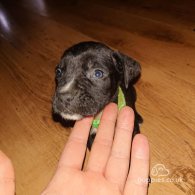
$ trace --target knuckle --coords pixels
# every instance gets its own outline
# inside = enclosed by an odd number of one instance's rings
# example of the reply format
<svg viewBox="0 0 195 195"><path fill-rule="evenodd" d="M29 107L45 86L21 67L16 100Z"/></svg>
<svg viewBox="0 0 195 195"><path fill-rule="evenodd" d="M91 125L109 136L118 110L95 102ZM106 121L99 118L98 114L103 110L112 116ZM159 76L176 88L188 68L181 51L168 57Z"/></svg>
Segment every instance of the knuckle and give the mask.
<svg viewBox="0 0 195 195"><path fill-rule="evenodd" d="M102 124L106 124L107 126L108 123L114 125L115 125L116 121L116 119L114 118L101 118L100 125Z"/></svg>
<svg viewBox="0 0 195 195"><path fill-rule="evenodd" d="M120 151L113 150L111 154L113 158L114 157L116 159L129 160L130 154L126 152L119 150Z"/></svg>
<svg viewBox="0 0 195 195"><path fill-rule="evenodd" d="M124 125L118 125L117 127L117 131L120 131L128 133L132 133L132 129L127 126L129 125L125 124L122 124Z"/></svg>
<svg viewBox="0 0 195 195"><path fill-rule="evenodd" d="M113 140L112 139L100 138L97 137L94 141L94 145L101 145L107 147L111 147L112 145Z"/></svg>

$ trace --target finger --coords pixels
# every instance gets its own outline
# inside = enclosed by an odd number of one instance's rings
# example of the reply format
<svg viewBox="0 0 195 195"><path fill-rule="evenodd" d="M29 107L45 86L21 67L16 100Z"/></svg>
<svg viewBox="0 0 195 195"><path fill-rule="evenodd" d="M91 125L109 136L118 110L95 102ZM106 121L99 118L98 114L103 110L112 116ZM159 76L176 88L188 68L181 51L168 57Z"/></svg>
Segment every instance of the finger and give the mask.
<svg viewBox="0 0 195 195"><path fill-rule="evenodd" d="M58 167L59 165L60 169L62 167L66 167L78 169L81 169L82 167L83 162L85 154L87 141L91 125L93 117L88 117L86 118L85 118L76 122L70 135L67 142L63 152L60 159Z"/></svg>
<svg viewBox="0 0 195 195"><path fill-rule="evenodd" d="M94 141L91 152L86 169L86 171L90 171L102 173L104 172L105 168L110 152L113 140L114 131L115 127L115 124L117 116L118 108L117 110L117 105L113 103L112 103L105 107L105 108L102 115L100 123L95 140Z"/></svg>
<svg viewBox="0 0 195 195"><path fill-rule="evenodd" d="M116 131L115 134L112 150L106 167L105 176L109 181L113 183L118 185L121 192L123 191L128 172L129 168L131 142L131 140L134 123L134 114L133 110L129 107L124 107L120 112L117 121Z"/></svg>
<svg viewBox="0 0 195 195"><path fill-rule="evenodd" d="M4 153L0 151L0 194L13 195L14 195L15 191L14 172L12 164L10 160Z"/></svg>
<svg viewBox="0 0 195 195"><path fill-rule="evenodd" d="M148 186L149 166L149 146L147 138L143 135L141 134L137 134L139 135L136 135L133 141L132 145L131 162L129 174L126 182L125 191L125 195L131 194L132 195L146 195L147 193Z"/></svg>

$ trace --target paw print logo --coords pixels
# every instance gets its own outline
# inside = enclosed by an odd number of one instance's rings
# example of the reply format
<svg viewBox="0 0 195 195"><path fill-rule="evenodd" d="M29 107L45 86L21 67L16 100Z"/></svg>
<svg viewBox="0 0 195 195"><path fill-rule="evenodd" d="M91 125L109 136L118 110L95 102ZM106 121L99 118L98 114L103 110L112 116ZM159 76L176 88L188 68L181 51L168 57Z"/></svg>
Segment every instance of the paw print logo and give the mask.
<svg viewBox="0 0 195 195"><path fill-rule="evenodd" d="M152 168L151 173L152 176L158 176L160 177L164 176L168 176L169 174L169 169L166 168L164 164L157 164Z"/></svg>

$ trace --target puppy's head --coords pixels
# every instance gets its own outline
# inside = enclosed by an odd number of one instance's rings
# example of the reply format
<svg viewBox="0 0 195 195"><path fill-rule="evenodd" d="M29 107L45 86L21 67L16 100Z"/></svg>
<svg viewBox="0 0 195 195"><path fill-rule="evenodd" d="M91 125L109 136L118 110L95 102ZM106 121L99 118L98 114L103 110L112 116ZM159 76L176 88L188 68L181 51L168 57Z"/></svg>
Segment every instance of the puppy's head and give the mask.
<svg viewBox="0 0 195 195"><path fill-rule="evenodd" d="M59 63L56 68L56 89L55 94L53 100L53 111L61 115L65 119L74 120L78 120L86 116L95 115L105 107L105 105L112 101L116 97L119 84L124 84L126 88L127 88L130 81L140 74L140 65L134 60L130 58L123 54L114 51L105 45L101 43L95 42L82 42L71 47L65 51Z"/></svg>

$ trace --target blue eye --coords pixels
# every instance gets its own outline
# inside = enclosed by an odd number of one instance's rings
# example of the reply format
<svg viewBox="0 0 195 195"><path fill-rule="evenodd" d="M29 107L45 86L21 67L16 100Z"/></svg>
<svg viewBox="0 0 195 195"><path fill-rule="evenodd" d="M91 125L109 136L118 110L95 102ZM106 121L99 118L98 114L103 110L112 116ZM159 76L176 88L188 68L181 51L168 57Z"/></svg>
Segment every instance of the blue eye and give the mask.
<svg viewBox="0 0 195 195"><path fill-rule="evenodd" d="M56 77L58 78L62 76L62 69L58 67L56 70Z"/></svg>
<svg viewBox="0 0 195 195"><path fill-rule="evenodd" d="M95 70L94 76L97 78L102 78L103 76L103 71L99 70Z"/></svg>

